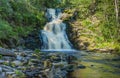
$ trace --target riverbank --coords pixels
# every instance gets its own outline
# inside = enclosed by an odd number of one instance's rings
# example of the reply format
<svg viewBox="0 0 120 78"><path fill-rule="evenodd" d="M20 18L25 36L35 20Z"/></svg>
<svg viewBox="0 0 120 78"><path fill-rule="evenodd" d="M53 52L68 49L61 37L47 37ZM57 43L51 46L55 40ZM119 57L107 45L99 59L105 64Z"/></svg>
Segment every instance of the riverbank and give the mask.
<svg viewBox="0 0 120 78"><path fill-rule="evenodd" d="M0 77L5 78L56 78L65 77L67 73L66 69L67 63L67 61L61 61L65 59L65 55L61 54L63 53L58 54L60 53L43 53L38 51L24 50L18 50L12 49L14 50L9 50L1 48L0 49ZM61 58L61 55L63 55L64 57ZM4 52L4 54L1 53ZM10 54L7 54L8 53Z"/></svg>

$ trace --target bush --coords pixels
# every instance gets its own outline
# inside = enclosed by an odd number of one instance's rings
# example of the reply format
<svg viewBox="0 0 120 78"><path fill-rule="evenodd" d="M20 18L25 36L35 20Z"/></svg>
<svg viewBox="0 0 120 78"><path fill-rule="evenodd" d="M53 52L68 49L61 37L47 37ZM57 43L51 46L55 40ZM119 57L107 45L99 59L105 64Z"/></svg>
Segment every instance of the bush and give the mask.
<svg viewBox="0 0 120 78"><path fill-rule="evenodd" d="M9 25L9 23L0 19L0 39L6 39L14 36L15 35L15 31L14 33L12 26Z"/></svg>

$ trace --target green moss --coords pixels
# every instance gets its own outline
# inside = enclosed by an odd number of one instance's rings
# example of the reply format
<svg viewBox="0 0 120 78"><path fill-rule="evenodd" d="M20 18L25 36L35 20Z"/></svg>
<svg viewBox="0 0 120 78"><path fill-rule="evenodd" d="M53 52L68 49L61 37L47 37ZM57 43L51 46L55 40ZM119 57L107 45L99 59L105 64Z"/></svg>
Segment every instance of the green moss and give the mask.
<svg viewBox="0 0 120 78"><path fill-rule="evenodd" d="M0 59L2 59L2 55L0 55Z"/></svg>
<svg viewBox="0 0 120 78"><path fill-rule="evenodd" d="M40 49L35 49L34 52L36 53L40 53Z"/></svg>
<svg viewBox="0 0 120 78"><path fill-rule="evenodd" d="M6 60L3 64L8 66L9 64L8 60L7 62Z"/></svg>
<svg viewBox="0 0 120 78"><path fill-rule="evenodd" d="M15 74L16 74L18 78L26 78L25 75L25 74L18 70L15 70Z"/></svg>

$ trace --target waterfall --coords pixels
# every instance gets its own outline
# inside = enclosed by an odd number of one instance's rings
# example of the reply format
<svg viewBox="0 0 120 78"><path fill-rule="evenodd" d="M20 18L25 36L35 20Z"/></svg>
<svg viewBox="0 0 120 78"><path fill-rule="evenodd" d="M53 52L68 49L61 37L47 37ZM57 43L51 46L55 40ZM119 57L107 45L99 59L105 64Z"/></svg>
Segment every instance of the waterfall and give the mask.
<svg viewBox="0 0 120 78"><path fill-rule="evenodd" d="M61 9L54 9L50 8L49 10L48 8L45 15L48 20L47 24L45 25L44 30L41 30L41 35L42 45L41 49L44 50L72 50L71 44L70 41L69 42L65 29L66 31L66 24L61 21L63 20L59 19L62 17L62 13Z"/></svg>

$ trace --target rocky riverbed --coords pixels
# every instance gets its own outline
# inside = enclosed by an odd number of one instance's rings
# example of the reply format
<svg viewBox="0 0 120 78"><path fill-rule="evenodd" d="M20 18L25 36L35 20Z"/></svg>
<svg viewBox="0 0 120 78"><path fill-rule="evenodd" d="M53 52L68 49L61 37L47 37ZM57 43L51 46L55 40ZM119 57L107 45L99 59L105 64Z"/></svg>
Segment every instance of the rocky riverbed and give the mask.
<svg viewBox="0 0 120 78"><path fill-rule="evenodd" d="M70 67L72 66L68 64L70 59L72 58L76 59L76 57L71 55L70 56L69 58L69 54L67 54L59 52L55 53L57 52L41 52L38 50L34 51L30 50L15 50L17 49L10 50L2 48L0 48L0 78L67 78L67 75L68 71L72 71L75 70Z"/></svg>
<svg viewBox="0 0 120 78"><path fill-rule="evenodd" d="M10 50L2 48L0 48L0 78L111 78L119 78L120 70L120 58L119 56L108 53L101 53L85 52L79 51L81 52L73 53L55 52L41 52L38 50L34 51L30 50L18 50L14 49Z"/></svg>

